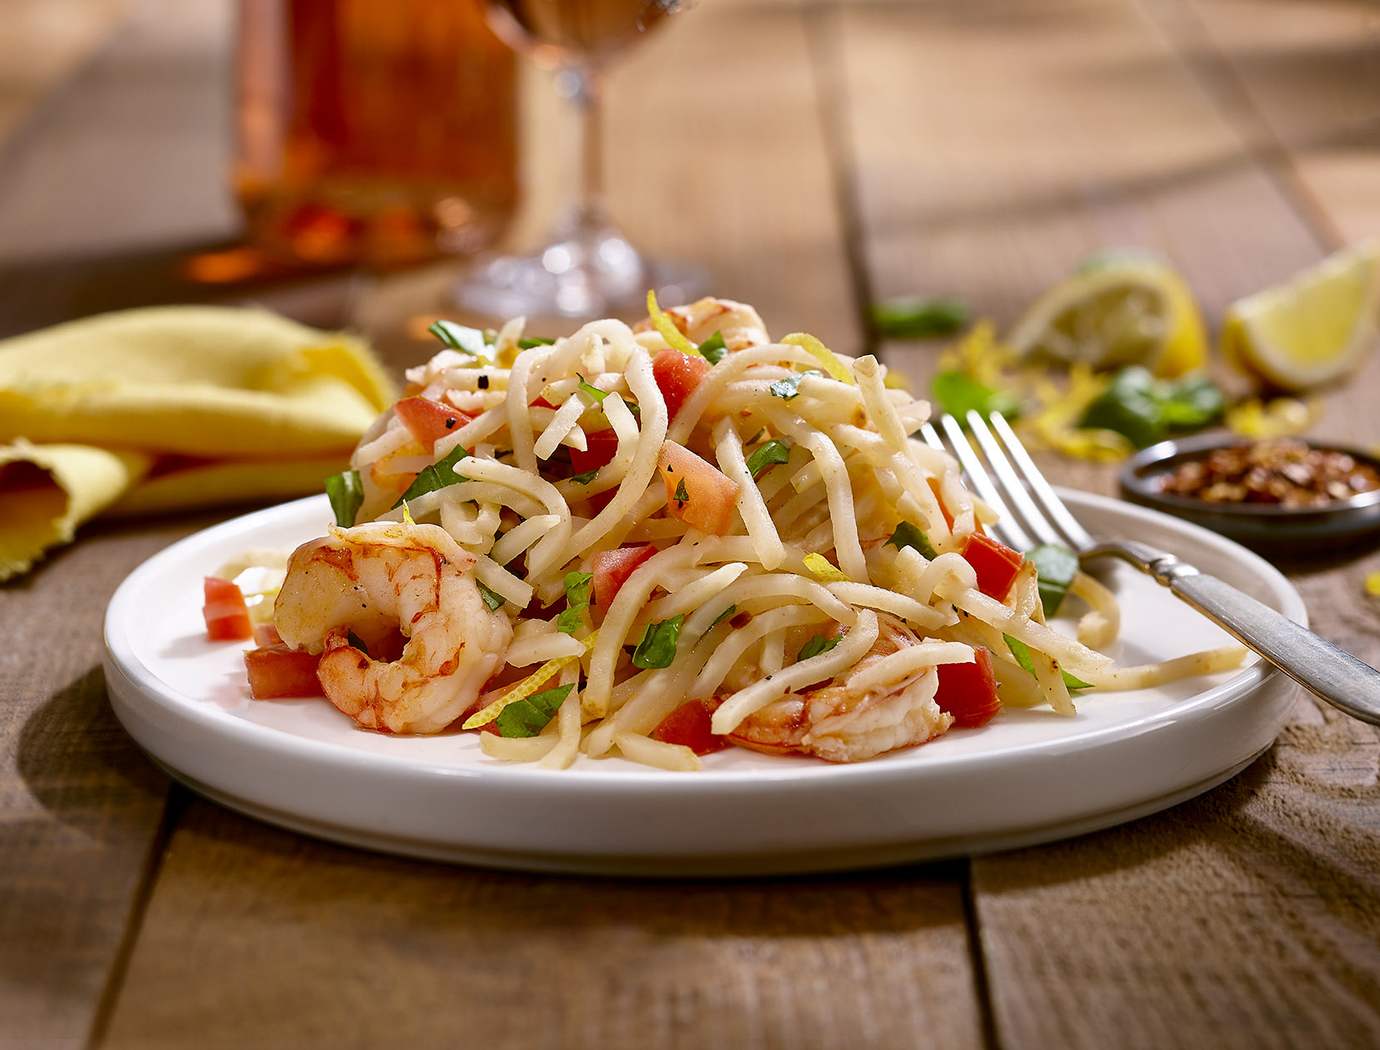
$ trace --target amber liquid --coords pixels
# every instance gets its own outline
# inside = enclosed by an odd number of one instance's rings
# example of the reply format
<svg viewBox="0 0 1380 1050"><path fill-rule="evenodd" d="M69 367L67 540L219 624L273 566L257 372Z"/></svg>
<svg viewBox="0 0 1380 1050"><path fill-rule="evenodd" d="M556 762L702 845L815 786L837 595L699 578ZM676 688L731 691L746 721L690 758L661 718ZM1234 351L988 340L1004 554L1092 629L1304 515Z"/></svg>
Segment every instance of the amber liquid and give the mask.
<svg viewBox="0 0 1380 1050"><path fill-rule="evenodd" d="M360 262L385 265L415 262L448 251L473 251L494 241L515 211L518 196L515 57L489 30L480 0L240 0L237 110L238 150L233 183L253 242L274 256L316 264Z"/></svg>
<svg viewBox="0 0 1380 1050"><path fill-rule="evenodd" d="M600 63L614 55L654 28L669 14L676 10L680 0L490 0L491 19L499 33L513 45L531 51L538 60L553 65L576 61Z"/></svg>

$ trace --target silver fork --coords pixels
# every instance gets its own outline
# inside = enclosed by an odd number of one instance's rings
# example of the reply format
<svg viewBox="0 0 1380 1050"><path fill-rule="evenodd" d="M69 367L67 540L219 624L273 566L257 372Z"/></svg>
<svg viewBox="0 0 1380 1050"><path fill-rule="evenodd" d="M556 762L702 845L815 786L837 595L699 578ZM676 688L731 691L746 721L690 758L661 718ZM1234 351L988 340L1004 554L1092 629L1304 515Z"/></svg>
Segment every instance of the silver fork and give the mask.
<svg viewBox="0 0 1380 1050"><path fill-rule="evenodd" d="M949 448L933 425L925 424L920 434L931 447L955 454L975 492L1002 516L992 530L997 539L1020 551L1041 543L1057 543L1075 550L1081 561L1114 556L1144 572L1327 703L1367 723L1380 725L1380 672L1227 583L1149 545L1133 540L1097 540L1083 528L1036 466L1009 423L999 413L984 417L970 410L965 421L982 452L981 458L956 418L946 414L940 420Z"/></svg>

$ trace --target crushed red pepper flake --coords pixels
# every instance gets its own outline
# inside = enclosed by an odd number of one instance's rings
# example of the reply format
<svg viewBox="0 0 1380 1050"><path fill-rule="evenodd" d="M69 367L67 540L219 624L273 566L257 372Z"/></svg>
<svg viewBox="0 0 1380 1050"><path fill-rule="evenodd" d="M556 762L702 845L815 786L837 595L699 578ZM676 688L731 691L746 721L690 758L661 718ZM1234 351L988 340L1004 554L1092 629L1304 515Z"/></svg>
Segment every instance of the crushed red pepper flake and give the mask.
<svg viewBox="0 0 1380 1050"><path fill-rule="evenodd" d="M1350 498L1358 494L1380 489L1380 474L1373 466L1339 450L1313 447L1299 440L1281 439L1219 449L1184 463L1160 479L1161 492L1216 503L1248 503L1295 507L1315 507Z"/></svg>

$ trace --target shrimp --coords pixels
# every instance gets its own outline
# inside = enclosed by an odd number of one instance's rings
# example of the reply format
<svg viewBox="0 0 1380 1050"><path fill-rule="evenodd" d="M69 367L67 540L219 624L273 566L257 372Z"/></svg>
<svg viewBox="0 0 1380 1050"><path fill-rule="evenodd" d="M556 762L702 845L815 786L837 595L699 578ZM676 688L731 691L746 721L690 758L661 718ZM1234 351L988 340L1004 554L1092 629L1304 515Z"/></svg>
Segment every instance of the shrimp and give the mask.
<svg viewBox="0 0 1380 1050"><path fill-rule="evenodd" d="M665 311L688 338L698 343L710 338L716 332L720 333L728 349L734 351L766 344L770 341L762 319L753 307L731 300L706 297L687 305L671 308ZM635 325L636 332L650 330L651 324L648 319Z"/></svg>
<svg viewBox="0 0 1380 1050"><path fill-rule="evenodd" d="M954 719L934 702L939 680L934 667L881 690L863 691L851 688L841 676L818 688L788 695L746 718L728 738L735 744L770 754L804 753L837 763L862 761L896 749L918 745L945 733ZM878 615L880 634L872 649L846 673L850 676L921 640L903 623L892 616Z"/></svg>
<svg viewBox="0 0 1380 1050"><path fill-rule="evenodd" d="M363 727L399 733L434 733L446 727L474 703L487 679L502 666L513 632L508 616L485 606L471 571L476 562L438 525L375 522L333 532L298 547L289 560L286 578L275 604L275 624L284 642L294 648L323 653L317 675L330 702ZM400 656L391 662L371 658L370 651L380 655L397 630L407 639ZM363 642L364 649L354 643L351 634Z"/></svg>

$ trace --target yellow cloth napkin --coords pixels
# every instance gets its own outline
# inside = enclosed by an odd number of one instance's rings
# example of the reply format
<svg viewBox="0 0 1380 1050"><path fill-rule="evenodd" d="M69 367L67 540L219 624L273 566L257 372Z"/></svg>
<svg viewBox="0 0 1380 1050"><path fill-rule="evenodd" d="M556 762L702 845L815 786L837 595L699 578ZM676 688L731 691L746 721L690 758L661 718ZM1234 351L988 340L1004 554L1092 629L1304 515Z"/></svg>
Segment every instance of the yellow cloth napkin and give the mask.
<svg viewBox="0 0 1380 1050"><path fill-rule="evenodd" d="M365 345L349 336L312 329L264 311L217 307L160 307L107 314L0 341L0 581L26 570L48 547L71 540L77 526L99 513L142 513L263 498L283 498L319 490L324 477L342 468L359 436L395 396L391 382Z"/></svg>

